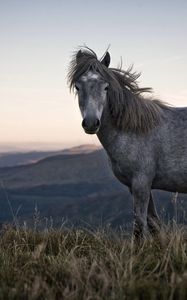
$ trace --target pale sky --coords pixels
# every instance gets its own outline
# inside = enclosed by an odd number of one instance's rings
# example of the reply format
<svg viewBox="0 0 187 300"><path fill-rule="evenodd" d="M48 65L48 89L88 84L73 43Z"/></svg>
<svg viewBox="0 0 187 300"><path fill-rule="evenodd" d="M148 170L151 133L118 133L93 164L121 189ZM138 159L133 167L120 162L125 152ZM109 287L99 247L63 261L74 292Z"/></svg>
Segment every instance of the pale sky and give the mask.
<svg viewBox="0 0 187 300"><path fill-rule="evenodd" d="M1 150L26 148L61 148L86 143L97 143L97 137L86 135L81 128L81 117L79 112L77 100L69 91L66 80L67 70L72 53L80 45L85 44L90 47L101 57L110 43L110 52L112 60L111 65L117 66L122 56L125 69L133 63L134 69L143 72L140 81L140 86L150 86L154 89L156 96L177 106L187 106L187 1L181 0L133 1L115 0L76 1L72 0L0 0L0 107L1 111L0 124L0 140Z"/></svg>

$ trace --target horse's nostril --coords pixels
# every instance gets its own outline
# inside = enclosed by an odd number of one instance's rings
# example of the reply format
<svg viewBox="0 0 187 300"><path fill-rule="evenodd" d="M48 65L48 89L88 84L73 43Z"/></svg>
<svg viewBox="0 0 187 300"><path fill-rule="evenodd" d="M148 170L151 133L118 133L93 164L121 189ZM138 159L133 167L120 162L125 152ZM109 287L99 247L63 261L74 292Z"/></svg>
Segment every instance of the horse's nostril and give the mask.
<svg viewBox="0 0 187 300"><path fill-rule="evenodd" d="M82 127L85 128L86 126L86 119L83 119L82 123Z"/></svg>
<svg viewBox="0 0 187 300"><path fill-rule="evenodd" d="M96 119L95 124L96 127L99 127L100 125L100 120L98 119Z"/></svg>

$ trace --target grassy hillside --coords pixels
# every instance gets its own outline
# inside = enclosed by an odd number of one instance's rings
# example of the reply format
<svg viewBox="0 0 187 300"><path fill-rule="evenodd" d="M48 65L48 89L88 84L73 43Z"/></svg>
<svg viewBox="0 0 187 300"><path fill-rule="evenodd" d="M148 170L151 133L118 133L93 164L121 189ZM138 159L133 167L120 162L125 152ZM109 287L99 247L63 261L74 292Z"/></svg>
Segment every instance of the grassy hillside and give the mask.
<svg viewBox="0 0 187 300"><path fill-rule="evenodd" d="M167 228L161 231L160 236L155 239L150 239L144 242L136 244L123 232L117 234L113 232L100 230L95 233L79 230L69 230L65 229L57 230L52 229L41 232L25 230L16 230L8 227L1 230L0 247L0 299L40 299L99 300L141 299L145 300L166 299L186 299L187 295L187 239L184 228L175 228L171 229Z"/></svg>

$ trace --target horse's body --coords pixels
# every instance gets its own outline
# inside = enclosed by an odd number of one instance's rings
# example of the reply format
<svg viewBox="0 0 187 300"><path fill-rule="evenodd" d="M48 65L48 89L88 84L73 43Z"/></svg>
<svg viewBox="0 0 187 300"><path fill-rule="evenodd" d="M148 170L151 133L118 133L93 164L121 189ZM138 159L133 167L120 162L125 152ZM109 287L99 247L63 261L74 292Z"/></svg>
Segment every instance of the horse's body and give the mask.
<svg viewBox="0 0 187 300"><path fill-rule="evenodd" d="M176 192L187 193L187 108L179 108L171 107L157 100L152 100L142 97L141 93L149 90L145 89L140 89L136 83L137 75L119 70L119 75L116 69L108 69L114 76L114 80L118 80L119 86L122 88L117 95L116 82L112 85L112 80L109 76L106 70L109 58L107 53L103 61L96 63L93 68L94 57L88 52L82 53L82 59L80 50L76 58L76 63L79 64L78 58L82 64L82 69L91 57L92 63L86 71L84 70L78 74L74 64L70 73L71 85L75 84L78 90L79 104L83 118L83 127L87 133L96 133L101 143L105 149L111 162L112 169L116 177L124 184L129 187L134 199L134 210L135 224L134 231L135 235L144 234L147 230L147 225L150 230L158 230L159 221L151 193L151 189L159 189L167 191ZM99 64L104 65L104 74Z"/></svg>
<svg viewBox="0 0 187 300"><path fill-rule="evenodd" d="M166 110L165 115L164 122L153 129L148 133L143 135L121 132L112 125L110 114L105 106L105 109L102 115L101 126L97 135L101 143L107 152L110 159L113 171L117 178L131 189L133 178L135 178L135 173L142 177L141 182L149 180L152 189L159 189L167 191L176 192L187 193L187 108L172 108L172 110Z"/></svg>

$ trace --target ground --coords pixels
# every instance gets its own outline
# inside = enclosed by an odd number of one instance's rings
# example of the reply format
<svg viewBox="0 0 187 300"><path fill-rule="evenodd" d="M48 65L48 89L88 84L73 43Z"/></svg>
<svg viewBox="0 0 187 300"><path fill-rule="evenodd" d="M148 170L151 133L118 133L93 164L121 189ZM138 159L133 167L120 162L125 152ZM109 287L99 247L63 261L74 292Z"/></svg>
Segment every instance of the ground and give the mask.
<svg viewBox="0 0 187 300"><path fill-rule="evenodd" d="M34 299L62 299L79 300L141 299L187 299L187 237L185 228L174 226L162 229L159 236L135 243L131 236L122 231L117 233L109 229L102 229L95 232L77 229L47 229L41 233L36 230L13 228L9 226L4 226L1 231L0 240L0 299Z"/></svg>

